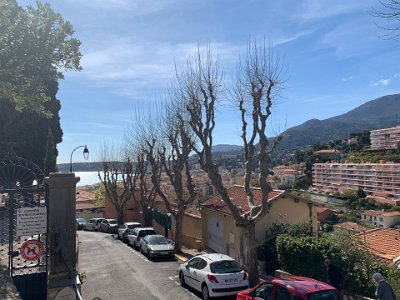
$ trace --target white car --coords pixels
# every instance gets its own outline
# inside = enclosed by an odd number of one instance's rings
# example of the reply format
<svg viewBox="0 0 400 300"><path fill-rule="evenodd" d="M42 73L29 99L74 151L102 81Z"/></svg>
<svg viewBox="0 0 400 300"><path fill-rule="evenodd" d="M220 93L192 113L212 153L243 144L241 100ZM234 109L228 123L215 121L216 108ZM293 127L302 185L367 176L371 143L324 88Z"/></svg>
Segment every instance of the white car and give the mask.
<svg viewBox="0 0 400 300"><path fill-rule="evenodd" d="M127 237L133 229L137 227L141 227L141 224L137 222L125 222L125 223L121 225L118 229L118 238L123 241L126 242L128 241Z"/></svg>
<svg viewBox="0 0 400 300"><path fill-rule="evenodd" d="M173 257L175 253L174 249L174 245L165 236L156 234L157 235L148 235L140 239L139 244L139 251L144 254L150 259L154 257Z"/></svg>
<svg viewBox="0 0 400 300"><path fill-rule="evenodd" d="M182 286L187 285L201 292L204 299L208 299L211 297L215 297L235 295L240 291L248 289L249 281L248 283L247 274L234 259L224 254L214 253L202 254L194 257L185 263L181 264L178 270L179 279Z"/></svg>

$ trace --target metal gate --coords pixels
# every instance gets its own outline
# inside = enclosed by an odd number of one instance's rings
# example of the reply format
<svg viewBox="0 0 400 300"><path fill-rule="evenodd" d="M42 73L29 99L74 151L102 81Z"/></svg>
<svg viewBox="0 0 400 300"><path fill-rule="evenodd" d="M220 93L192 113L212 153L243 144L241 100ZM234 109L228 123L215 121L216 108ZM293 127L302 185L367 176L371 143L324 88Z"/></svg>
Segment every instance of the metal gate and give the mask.
<svg viewBox="0 0 400 300"><path fill-rule="evenodd" d="M24 159L14 156L8 156L0 160L0 262L3 268L7 269L23 300L47 299L47 272L48 242L47 238L48 224L48 205L47 192L44 183L44 175L38 166Z"/></svg>

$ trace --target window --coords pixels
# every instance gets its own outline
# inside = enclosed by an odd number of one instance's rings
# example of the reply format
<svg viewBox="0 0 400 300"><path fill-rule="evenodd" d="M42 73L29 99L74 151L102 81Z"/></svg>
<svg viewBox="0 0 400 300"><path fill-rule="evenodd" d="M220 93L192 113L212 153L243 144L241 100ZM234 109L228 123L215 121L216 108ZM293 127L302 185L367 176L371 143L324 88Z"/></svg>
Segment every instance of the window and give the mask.
<svg viewBox="0 0 400 300"><path fill-rule="evenodd" d="M197 268L197 267L201 260L201 258L195 257L196 258L192 258L188 263L188 266L192 268Z"/></svg>
<svg viewBox="0 0 400 300"><path fill-rule="evenodd" d="M289 300L291 299L291 295L287 290L286 288L280 286L276 286L275 293L275 300Z"/></svg>
<svg viewBox="0 0 400 300"><path fill-rule="evenodd" d="M379 221L382 222L383 222L383 217L379 217Z"/></svg>
<svg viewBox="0 0 400 300"><path fill-rule="evenodd" d="M214 262L210 264L210 268L212 273L220 274L229 273L241 272L242 269L241 268L237 262L233 260L228 260L224 261Z"/></svg>
<svg viewBox="0 0 400 300"><path fill-rule="evenodd" d="M197 266L197 269L201 269L200 270L205 268L207 266L207 262L205 260L201 259L200 260Z"/></svg>
<svg viewBox="0 0 400 300"><path fill-rule="evenodd" d="M268 300L271 298L272 286L271 284L263 284L256 289L254 293L254 297L259 298L264 300Z"/></svg>
<svg viewBox="0 0 400 300"><path fill-rule="evenodd" d="M337 294L335 290L332 290L328 291L324 291L313 293L308 295L308 299L311 300L339 300L338 294Z"/></svg>

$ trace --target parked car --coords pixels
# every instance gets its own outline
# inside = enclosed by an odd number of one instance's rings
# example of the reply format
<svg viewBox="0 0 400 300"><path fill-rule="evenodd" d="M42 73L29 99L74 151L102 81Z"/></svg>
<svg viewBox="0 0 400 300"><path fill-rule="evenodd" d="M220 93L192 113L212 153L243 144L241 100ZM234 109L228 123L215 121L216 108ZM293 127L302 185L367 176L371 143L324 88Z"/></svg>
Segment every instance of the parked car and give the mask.
<svg viewBox="0 0 400 300"><path fill-rule="evenodd" d="M243 290L248 289L248 281L247 274L234 259L224 254L214 253L209 253L207 254L202 254L194 257L187 262L180 265L178 271L179 279L182 286L187 285L201 292L203 296L203 299L208 299L211 297L216 297L234 295Z"/></svg>
<svg viewBox="0 0 400 300"><path fill-rule="evenodd" d="M155 228L149 227L138 227L134 229L133 229L131 233L129 234L128 235L128 244L132 246L133 248L137 249L139 246L140 239L146 236L147 235L153 235L157 234L154 229Z"/></svg>
<svg viewBox="0 0 400 300"><path fill-rule="evenodd" d="M81 230L85 229L85 225L87 224L87 220L84 218L76 218L76 228L77 230Z"/></svg>
<svg viewBox="0 0 400 300"><path fill-rule="evenodd" d="M240 292L237 296L236 300L257 300L266 299L270 300L287 299L318 300L339 300L342 298L335 288L325 283L310 278L297 276L286 276L288 277L274 278L267 280L248 290Z"/></svg>
<svg viewBox="0 0 400 300"><path fill-rule="evenodd" d="M125 222L124 224L120 225L120 227L118 229L118 238L123 241L126 242L128 241L127 235L131 233L134 228L138 227L142 227L142 225L140 223L136 222Z"/></svg>
<svg viewBox="0 0 400 300"><path fill-rule="evenodd" d="M116 233L118 229L118 224L117 220L113 219L105 219L101 221L100 226L100 231L108 233Z"/></svg>
<svg viewBox="0 0 400 300"><path fill-rule="evenodd" d="M100 224L104 218L93 218L89 220L85 226L85 230L96 231L96 230L100 230Z"/></svg>
<svg viewBox="0 0 400 300"><path fill-rule="evenodd" d="M148 256L148 258L159 257L173 257L175 253L174 246L171 241L166 238L165 236L156 234L154 235L147 235L139 240L139 248L140 252Z"/></svg>

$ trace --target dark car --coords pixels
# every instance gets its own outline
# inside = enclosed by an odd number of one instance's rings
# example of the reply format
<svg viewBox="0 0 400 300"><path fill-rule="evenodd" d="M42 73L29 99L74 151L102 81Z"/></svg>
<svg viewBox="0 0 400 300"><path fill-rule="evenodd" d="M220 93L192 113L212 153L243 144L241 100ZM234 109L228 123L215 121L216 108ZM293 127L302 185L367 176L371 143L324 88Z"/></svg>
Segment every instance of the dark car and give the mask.
<svg viewBox="0 0 400 300"><path fill-rule="evenodd" d="M86 223L87 225L87 220L84 218L76 218L76 226L77 230L84 230L85 228Z"/></svg>

